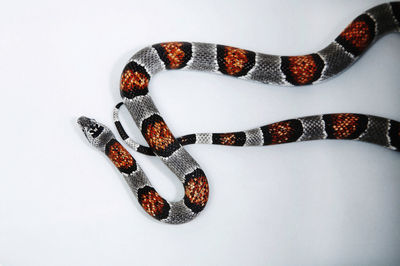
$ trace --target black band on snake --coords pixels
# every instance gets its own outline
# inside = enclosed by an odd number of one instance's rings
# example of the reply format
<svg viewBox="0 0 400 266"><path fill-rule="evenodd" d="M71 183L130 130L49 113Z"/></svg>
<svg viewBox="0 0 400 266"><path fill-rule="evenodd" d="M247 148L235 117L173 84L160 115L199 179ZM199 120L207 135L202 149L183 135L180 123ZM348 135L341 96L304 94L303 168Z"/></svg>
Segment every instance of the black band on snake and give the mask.
<svg viewBox="0 0 400 266"><path fill-rule="evenodd" d="M176 202L169 202L159 195L132 156L116 139L110 129L92 119L81 117L78 121L89 142L106 154L122 174L141 205L148 214L160 221L173 224L184 223L193 219L205 208L209 194L209 187L205 174L199 165L182 146L190 144L216 144L234 146L258 146L322 139L349 139L377 144L396 151L400 151L400 123L390 119L365 114L343 113L316 115L287 120L244 131L225 133L203 133L186 135L179 138L174 137L149 95L148 85L151 77L161 71L171 69L183 69L217 73L269 84L295 86L314 84L335 76L353 63L378 39L387 33L400 31L400 2L391 2L371 8L353 20L335 40L325 48L315 53L298 56L278 56L259 53L229 46L203 43L173 42L156 44L145 48L134 54L123 70L120 86L120 90L123 102L142 133L149 146L139 145L129 138L119 121L118 111L122 104L118 104L114 112L114 122L121 136L134 150L145 154L158 156L176 175L183 184L185 191L184 198Z"/></svg>

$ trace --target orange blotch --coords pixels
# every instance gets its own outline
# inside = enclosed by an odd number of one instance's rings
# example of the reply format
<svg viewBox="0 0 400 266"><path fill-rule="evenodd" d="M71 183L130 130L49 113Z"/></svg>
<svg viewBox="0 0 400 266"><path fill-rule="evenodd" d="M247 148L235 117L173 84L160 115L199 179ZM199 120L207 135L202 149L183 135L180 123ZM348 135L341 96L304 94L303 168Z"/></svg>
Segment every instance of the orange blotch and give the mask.
<svg viewBox="0 0 400 266"><path fill-rule="evenodd" d="M134 89L144 89L148 87L149 80L148 79L143 73L137 72L138 71L134 72L132 70L128 69L123 74L121 78L121 82L120 86L122 91L128 92Z"/></svg>
<svg viewBox="0 0 400 266"><path fill-rule="evenodd" d="M332 127L334 131L333 135L338 139L343 139L347 138L353 134L357 129L358 122L360 118L356 115L352 114L337 114L331 116L332 122Z"/></svg>
<svg viewBox="0 0 400 266"><path fill-rule="evenodd" d="M145 135L145 139L146 139L150 147L154 148L157 150L165 150L168 146L174 142L174 138L172 134L165 123L165 122L161 121L160 122L156 122L153 124L148 125Z"/></svg>
<svg viewBox="0 0 400 266"><path fill-rule="evenodd" d="M183 44L178 42L171 42L167 43L164 43L160 45L165 49L166 53L166 55L170 63L169 67L170 66L173 69L179 68L179 66L183 63L184 59L185 53L181 48Z"/></svg>
<svg viewBox="0 0 400 266"><path fill-rule="evenodd" d="M220 143L223 145L231 145L235 144L236 138L234 134L221 134L220 137Z"/></svg>
<svg viewBox="0 0 400 266"><path fill-rule="evenodd" d="M247 51L242 49L227 46L226 48L225 46L225 52L224 57L226 72L230 75L234 75L242 71L248 61L247 55Z"/></svg>
<svg viewBox="0 0 400 266"><path fill-rule="evenodd" d="M209 186L207 180L204 176L199 176L201 177L195 177L191 179L190 180L187 184L185 188L185 194L186 196L192 204L195 204L199 206L203 206L204 207L208 200L209 190Z"/></svg>
<svg viewBox="0 0 400 266"><path fill-rule="evenodd" d="M110 146L109 151L107 155L113 163L117 168L128 168L133 166L135 162L133 158L129 153L120 143L116 142Z"/></svg>
<svg viewBox="0 0 400 266"><path fill-rule="evenodd" d="M304 56L294 56L288 57L289 65L289 71L290 71L293 78L298 84L306 84L312 81L316 72L318 71L317 65L314 59L311 55L306 55Z"/></svg>
<svg viewBox="0 0 400 266"><path fill-rule="evenodd" d="M371 32L366 22L364 21L354 21L339 35L342 37L347 41L351 43L353 46L358 48L359 50L363 50L367 47L371 40L370 39Z"/></svg>
<svg viewBox="0 0 400 266"><path fill-rule="evenodd" d="M291 122L277 122L279 123L275 123L268 126L268 130L272 138L271 140L271 144L276 144L288 142L292 136L294 131L290 123Z"/></svg>
<svg viewBox="0 0 400 266"><path fill-rule="evenodd" d="M162 212L165 203L164 201L158 193L154 190L151 190L146 193L140 195L140 199L141 205L145 211L154 217Z"/></svg>

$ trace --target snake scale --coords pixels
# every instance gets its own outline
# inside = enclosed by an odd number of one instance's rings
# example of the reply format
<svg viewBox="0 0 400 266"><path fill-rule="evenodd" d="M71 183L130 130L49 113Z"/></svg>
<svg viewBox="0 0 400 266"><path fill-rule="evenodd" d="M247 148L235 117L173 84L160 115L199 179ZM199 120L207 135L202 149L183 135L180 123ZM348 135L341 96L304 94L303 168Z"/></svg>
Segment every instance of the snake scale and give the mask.
<svg viewBox="0 0 400 266"><path fill-rule="evenodd" d="M148 86L151 77L160 71L172 69L183 69L217 73L269 84L295 86L314 84L335 76L353 63L378 39L387 33L400 31L400 2L390 2L371 8L353 20L331 44L316 53L298 56L278 56L259 53L229 46L205 43L175 42L160 43L145 48L134 54L123 69L120 85L120 91L123 101L114 108L114 121L120 135L134 150L145 154L158 156L180 180L184 187L184 198L175 202L169 202L159 195L133 157L117 140L109 128L93 119L82 116L77 120L88 141L105 154L120 171L142 207L149 215L162 222L173 224L185 223L196 217L205 208L209 195L209 187L205 173L183 146L198 143L236 146L267 145L321 139L349 139L377 144L396 151L400 151L400 122L371 115L348 113L327 114L310 116L287 120L240 132L191 134L178 138L174 137L149 95ZM149 146L139 145L129 138L118 119L118 111L123 103L126 107L142 133Z"/></svg>

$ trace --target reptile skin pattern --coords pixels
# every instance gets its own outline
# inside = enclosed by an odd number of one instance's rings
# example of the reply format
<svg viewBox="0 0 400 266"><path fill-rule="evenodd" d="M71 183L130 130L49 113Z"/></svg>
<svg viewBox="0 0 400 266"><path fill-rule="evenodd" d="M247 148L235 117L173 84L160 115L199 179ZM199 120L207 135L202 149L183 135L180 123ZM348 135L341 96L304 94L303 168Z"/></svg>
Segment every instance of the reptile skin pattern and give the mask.
<svg viewBox="0 0 400 266"><path fill-rule="evenodd" d="M191 144L215 144L233 146L260 146L312 140L332 139L355 140L377 144L395 151L400 151L400 123L390 119L365 114L343 113L315 115L282 121L243 131L223 133L205 133L191 134L175 138L149 95L149 84L151 77L164 70L182 69L216 73L269 84L292 86L298 86L314 84L335 76L352 64L377 40L387 33L400 31L400 2L392 2L379 5L368 10L353 20L339 35L334 41L320 51L308 55L290 56L281 56L264 54L224 45L190 42L171 42L155 44L139 51L130 58L121 75L120 92L123 101L114 108L114 121L121 138L137 152L158 156L180 180L184 187L184 196L181 200L174 202L167 201L156 191L134 158L116 139L111 130L104 125L86 117L79 117L78 122L89 142L105 154L122 174L142 207L150 216L162 222L173 224L185 223L196 217L206 206L209 195L209 185L204 171L183 146ZM119 121L118 113L122 104L126 107L146 140L148 146L139 145L129 137Z"/></svg>

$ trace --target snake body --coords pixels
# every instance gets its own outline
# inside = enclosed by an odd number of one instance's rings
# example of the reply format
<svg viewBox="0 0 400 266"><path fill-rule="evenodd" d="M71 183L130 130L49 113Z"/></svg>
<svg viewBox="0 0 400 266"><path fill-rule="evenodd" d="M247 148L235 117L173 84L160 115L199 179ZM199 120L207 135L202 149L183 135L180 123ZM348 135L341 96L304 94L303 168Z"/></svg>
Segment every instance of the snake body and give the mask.
<svg viewBox="0 0 400 266"><path fill-rule="evenodd" d="M178 138L174 137L149 95L148 85L151 77L160 71L172 69L185 69L217 73L269 84L298 86L318 83L336 75L353 63L378 39L387 33L400 31L400 2L391 2L371 8L353 20L335 40L325 48L315 53L298 56L279 56L263 54L229 46L205 43L174 42L160 43L145 48L133 55L123 70L121 78L120 91L124 104L142 133L149 146L139 145L129 138L118 119L119 104L114 112L114 120L121 137L138 152L158 156L182 182L185 192L184 197L178 202L169 202L159 195L133 157L116 139L110 129L92 119L81 117L78 121L90 143L105 153L123 175L140 204L147 213L158 220L166 223L177 224L184 223L193 219L205 208L209 194L209 186L204 172L199 165L185 149L184 145L198 143L237 146L266 145L318 139L350 139L373 143L398 151L400 150L400 125L398 121L370 115L346 113L317 115L282 121L246 131L223 133L209 133L191 134Z"/></svg>

